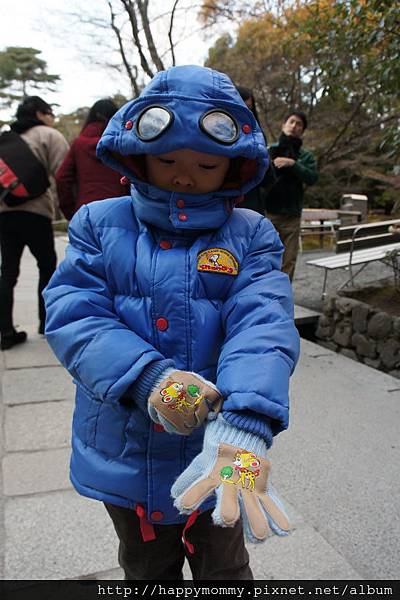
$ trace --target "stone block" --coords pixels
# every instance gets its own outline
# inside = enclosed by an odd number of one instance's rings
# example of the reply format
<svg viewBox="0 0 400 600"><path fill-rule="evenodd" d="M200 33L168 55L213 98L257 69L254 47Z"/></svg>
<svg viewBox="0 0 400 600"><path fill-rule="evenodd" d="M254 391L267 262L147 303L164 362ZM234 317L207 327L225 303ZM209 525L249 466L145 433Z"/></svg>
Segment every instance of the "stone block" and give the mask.
<svg viewBox="0 0 400 600"><path fill-rule="evenodd" d="M393 332L396 338L400 340L400 317L393 317L392 324L393 322Z"/></svg>
<svg viewBox="0 0 400 600"><path fill-rule="evenodd" d="M367 328L367 322L369 311L369 306L363 303L359 303L353 307L352 312L352 322L354 331L360 333L364 333Z"/></svg>
<svg viewBox="0 0 400 600"><path fill-rule="evenodd" d="M331 341L324 341L322 340L318 342L318 345L333 351L336 352L338 348L337 344Z"/></svg>
<svg viewBox="0 0 400 600"><path fill-rule="evenodd" d="M318 326L315 335L319 338L325 339L329 338L333 335L334 331L334 324L333 320L325 315L321 315L318 322Z"/></svg>
<svg viewBox="0 0 400 600"><path fill-rule="evenodd" d="M275 580L283 580L289 583L286 587L290 587L290 580L358 580L363 579L345 557L341 554L318 532L311 525L300 527L284 538L272 535L264 544L257 544L249 545L250 563L256 583L261 580L273 587Z"/></svg>
<svg viewBox="0 0 400 600"><path fill-rule="evenodd" d="M5 456L2 461L3 467L4 494L7 496L15 496L45 492L56 490L68 489L72 486L69 481L69 472L70 448L32 452L22 452L12 453Z"/></svg>
<svg viewBox="0 0 400 600"><path fill-rule="evenodd" d="M369 366L373 368L378 369L381 367L381 361L379 357L375 359L371 359L367 357L364 358L364 363Z"/></svg>
<svg viewBox="0 0 400 600"><path fill-rule="evenodd" d="M375 339L382 339L388 336L392 329L392 317L384 312L378 312L369 319L367 328L367 332L369 336Z"/></svg>
<svg viewBox="0 0 400 600"><path fill-rule="evenodd" d="M70 441L72 416L74 405L72 401L67 400L33 404L7 406L5 412L5 448L7 452L14 452L28 450L38 450L54 448L67 447Z"/></svg>
<svg viewBox="0 0 400 600"><path fill-rule="evenodd" d="M354 333L351 339L352 346L354 346L358 355L374 359L376 356L376 342L370 339L364 335L359 333Z"/></svg>
<svg viewBox="0 0 400 600"><path fill-rule="evenodd" d="M81 497L73 490L27 497L20 497L6 500L5 511L5 579L28 580L66 579L82 577L98 572L104 572L118 568L118 541L112 523L101 502Z"/></svg>
<svg viewBox="0 0 400 600"><path fill-rule="evenodd" d="M44 338L40 338L38 337L31 339L28 333L28 339L26 343L16 346L5 353L5 365L7 369L17 369L33 367L59 366L59 362Z"/></svg>
<svg viewBox="0 0 400 600"><path fill-rule="evenodd" d="M358 361L359 359L355 351L349 348L343 348L339 350L339 354L340 354L347 357L348 358Z"/></svg>
<svg viewBox="0 0 400 600"><path fill-rule="evenodd" d="M387 338L389 339L381 340L378 344L378 349L381 360L384 367L388 369L394 369L400 366L400 342L392 338Z"/></svg>
<svg viewBox="0 0 400 600"><path fill-rule="evenodd" d="M352 332L351 324L344 320L338 323L337 323L335 331L333 335L333 341L340 346L345 347L349 346L351 342Z"/></svg>
<svg viewBox="0 0 400 600"><path fill-rule="evenodd" d="M335 307L336 296L332 295L330 295L325 298L323 302L323 312L325 315L332 316L334 311Z"/></svg>
<svg viewBox="0 0 400 600"><path fill-rule="evenodd" d="M3 399L5 403L10 405L70 399L74 397L75 389L70 376L64 367L44 367L7 370L4 374L2 382L3 388Z"/></svg>
<svg viewBox="0 0 400 600"><path fill-rule="evenodd" d="M341 296L336 299L336 303L335 305L337 310L342 314L347 315L351 313L354 307L356 307L359 303L358 301L351 298L349 298Z"/></svg>

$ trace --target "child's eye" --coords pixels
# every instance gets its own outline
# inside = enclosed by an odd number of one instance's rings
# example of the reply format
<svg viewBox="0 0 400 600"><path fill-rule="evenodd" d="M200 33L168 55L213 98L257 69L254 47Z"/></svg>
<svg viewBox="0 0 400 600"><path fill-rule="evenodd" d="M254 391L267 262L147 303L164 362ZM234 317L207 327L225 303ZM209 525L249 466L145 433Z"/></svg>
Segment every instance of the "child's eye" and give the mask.
<svg viewBox="0 0 400 600"><path fill-rule="evenodd" d="M171 159L167 159L159 157L158 156L158 160L164 164L174 164L175 162L175 160Z"/></svg>
<svg viewBox="0 0 400 600"><path fill-rule="evenodd" d="M207 170L211 170L216 168L216 165L210 165L200 164L199 167Z"/></svg>

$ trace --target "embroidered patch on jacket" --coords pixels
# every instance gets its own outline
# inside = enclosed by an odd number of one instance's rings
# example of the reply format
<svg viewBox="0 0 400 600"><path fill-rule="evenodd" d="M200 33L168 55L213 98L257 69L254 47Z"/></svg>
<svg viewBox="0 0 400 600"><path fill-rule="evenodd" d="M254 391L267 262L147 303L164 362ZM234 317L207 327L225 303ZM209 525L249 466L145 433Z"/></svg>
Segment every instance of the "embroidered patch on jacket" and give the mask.
<svg viewBox="0 0 400 600"><path fill-rule="evenodd" d="M233 255L227 250L220 248L211 248L202 252L198 255L197 266L197 271L221 273L231 275L238 275L239 266L237 261Z"/></svg>

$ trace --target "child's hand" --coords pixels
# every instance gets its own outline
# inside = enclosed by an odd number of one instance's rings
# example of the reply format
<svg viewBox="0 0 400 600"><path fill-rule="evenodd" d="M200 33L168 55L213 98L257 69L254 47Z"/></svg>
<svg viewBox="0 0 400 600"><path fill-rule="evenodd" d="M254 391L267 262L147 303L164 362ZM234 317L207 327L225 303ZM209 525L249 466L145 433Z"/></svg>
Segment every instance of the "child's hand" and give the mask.
<svg viewBox="0 0 400 600"><path fill-rule="evenodd" d="M212 515L214 524L225 527L232 527L242 515L246 536L250 542L263 542L271 532L280 535L286 535L290 528L288 518L269 481L269 476L271 465L270 461L260 455L257 450L266 455L266 448L262 449L263 441L255 436L232 427L219 416L216 421L207 425L203 450L177 480L171 490L172 496L176 499L174 504L181 513L190 513L215 491L217 496L217 504ZM221 444L222 439L230 442ZM234 443L235 436L239 443Z"/></svg>
<svg viewBox="0 0 400 600"><path fill-rule="evenodd" d="M149 398L148 410L152 420L163 425L169 433L177 433L183 435L188 435L205 421L211 412L215 414L221 409L222 397L217 389L213 384L194 373L176 370L168 374L153 390Z"/></svg>

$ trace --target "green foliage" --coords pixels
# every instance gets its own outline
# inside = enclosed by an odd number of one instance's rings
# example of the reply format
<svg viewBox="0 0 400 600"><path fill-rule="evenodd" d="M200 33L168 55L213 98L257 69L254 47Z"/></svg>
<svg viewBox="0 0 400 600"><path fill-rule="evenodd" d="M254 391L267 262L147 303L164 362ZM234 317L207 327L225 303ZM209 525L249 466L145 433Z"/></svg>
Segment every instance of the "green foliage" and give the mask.
<svg viewBox="0 0 400 600"><path fill-rule="evenodd" d="M61 78L57 75L47 73L47 62L40 58L41 51L30 47L8 47L0 53L0 98L5 106L9 106L15 101L19 101L30 93L32 89L53 89L53 87Z"/></svg>
<svg viewBox="0 0 400 600"><path fill-rule="evenodd" d="M400 159L400 101L398 95L400 76L400 3L393 1L357 0L299 0L288 3L280 3L279 10L267 9L255 18L248 16L242 20L236 32L221 37L210 50L206 64L229 74L235 83L249 87L254 91L260 117L269 141L275 141L279 135L283 118L289 108L300 108L309 116L310 128L306 132L304 144L316 153L321 176L317 185L307 189L306 203L311 206L338 206L342 193L368 193L372 207L374 202L388 204L382 197L384 191L392 188L394 183L389 176ZM229 3L220 1L219 8Z"/></svg>
<svg viewBox="0 0 400 600"><path fill-rule="evenodd" d="M70 144L77 136L81 130L88 113L89 109L88 107L81 107L68 114L62 114L58 115L56 120L55 127L62 133Z"/></svg>

